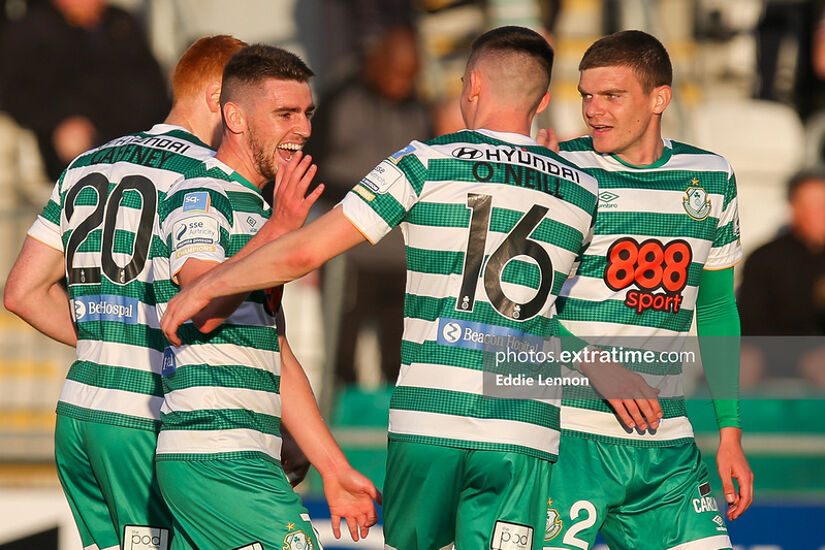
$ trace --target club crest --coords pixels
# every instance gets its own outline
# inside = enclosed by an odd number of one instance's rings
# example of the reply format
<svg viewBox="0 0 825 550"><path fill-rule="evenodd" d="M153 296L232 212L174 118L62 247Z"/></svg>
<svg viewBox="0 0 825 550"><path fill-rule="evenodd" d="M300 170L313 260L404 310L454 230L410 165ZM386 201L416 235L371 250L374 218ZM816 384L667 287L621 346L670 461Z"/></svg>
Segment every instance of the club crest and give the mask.
<svg viewBox="0 0 825 550"><path fill-rule="evenodd" d="M697 185L700 182L695 178L690 182L694 184L686 189L686 195L682 200L684 209L689 216L694 219L700 221L706 219L709 215L711 207L711 202L705 189Z"/></svg>

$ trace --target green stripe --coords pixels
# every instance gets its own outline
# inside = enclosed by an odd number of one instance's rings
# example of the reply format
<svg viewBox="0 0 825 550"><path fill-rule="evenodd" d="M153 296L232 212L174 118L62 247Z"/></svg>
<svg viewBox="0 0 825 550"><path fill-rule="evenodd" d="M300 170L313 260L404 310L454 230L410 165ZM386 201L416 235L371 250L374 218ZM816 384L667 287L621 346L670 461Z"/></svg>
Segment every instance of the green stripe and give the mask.
<svg viewBox="0 0 825 550"><path fill-rule="evenodd" d="M100 320L82 323L77 323L78 335L78 340L90 340L104 343L108 342L144 346L155 350L162 351L167 347L168 343L160 330L148 326L137 324L129 324L113 321L104 321Z"/></svg>
<svg viewBox="0 0 825 550"><path fill-rule="evenodd" d="M136 144L127 144L111 147L105 147L86 154L79 158L71 165L72 169L95 165L110 165L117 162L127 162L137 165L150 167L161 168L166 171L183 174L200 168L203 162L197 159L162 149ZM161 164L161 151L166 159ZM145 162L140 162L140 155Z"/></svg>
<svg viewBox="0 0 825 550"><path fill-rule="evenodd" d="M56 410L57 414L87 422L99 423L149 431L158 432L160 428L160 422L157 420L138 417L123 414L84 408L71 404L63 402L58 402Z"/></svg>
<svg viewBox="0 0 825 550"><path fill-rule="evenodd" d="M260 413L244 409L219 409L215 410L177 411L169 413L161 413L162 431L192 430L201 431L211 431L237 429L250 429L269 435L280 436L281 419L279 417Z"/></svg>
<svg viewBox="0 0 825 550"><path fill-rule="evenodd" d="M153 373L130 368L98 364L88 361L76 361L70 369L66 378L89 386L126 391L143 395L163 397L163 390L160 375Z"/></svg>
<svg viewBox="0 0 825 550"><path fill-rule="evenodd" d="M427 170L416 155L407 155L400 159L397 165L404 173L406 177L417 196L420 196L425 182L429 175Z"/></svg>
<svg viewBox="0 0 825 550"><path fill-rule="evenodd" d="M479 395L439 389L398 386L393 393L390 403L390 409L406 410L422 412L428 412L475 418L508 420L529 423L553 429L559 429L559 411L558 407L537 400L507 399L500 399Z"/></svg>
<svg viewBox="0 0 825 550"><path fill-rule="evenodd" d="M682 238L692 238L713 241L717 231L718 219L710 216L704 220L700 221L693 220L684 214L671 214L644 212L619 212L599 211L596 221L595 231L596 235L643 235L647 237Z"/></svg>
<svg viewBox="0 0 825 550"><path fill-rule="evenodd" d="M157 461L179 461L183 460L188 461L227 460L257 460L262 459L274 464L280 468L282 467L281 461L276 459L269 454L259 451L236 451L232 452L200 453L159 453L155 456Z"/></svg>
<svg viewBox="0 0 825 550"><path fill-rule="evenodd" d="M51 200L46 204L41 214L42 217L55 225L59 225L60 221L61 212L61 208L58 204Z"/></svg>
<svg viewBox="0 0 825 550"><path fill-rule="evenodd" d="M349 191L364 202L382 218L388 226L393 227L397 226L404 218L406 214L404 207L389 193L383 194L373 194L374 198L371 201L366 199L357 192Z"/></svg>
<svg viewBox="0 0 825 550"><path fill-rule="evenodd" d="M231 344L238 346L267 351L279 351L277 329L273 326L248 326L225 323L210 333L205 334L201 332L191 323L187 323L178 328L178 334L182 342L188 345Z"/></svg>
<svg viewBox="0 0 825 550"><path fill-rule="evenodd" d="M503 452L512 452L526 455L551 462L557 462L557 455L553 453L549 453L532 448L518 445L473 441L406 434L401 434L389 432L388 439L397 441L430 445L444 446L456 448L475 450Z"/></svg>
<svg viewBox="0 0 825 550"><path fill-rule="evenodd" d="M164 384L168 391L179 390L194 387L210 387L241 388L269 392L275 394L279 393L280 385L280 376L265 370L242 365L217 365L199 364L179 366L173 375L164 378Z"/></svg>
<svg viewBox="0 0 825 550"><path fill-rule="evenodd" d="M226 194L235 212L252 213L260 214L269 209L262 196L256 194L248 191L240 192L227 190Z"/></svg>
<svg viewBox="0 0 825 550"><path fill-rule="evenodd" d="M634 326L639 326L681 332L686 332L690 327L693 316L693 309L682 308L676 313L665 312L649 309L638 315L635 310L625 305L623 301L615 300L607 300L600 302L589 301L571 298L557 301L559 312L559 319L564 320L594 322L604 322Z"/></svg>

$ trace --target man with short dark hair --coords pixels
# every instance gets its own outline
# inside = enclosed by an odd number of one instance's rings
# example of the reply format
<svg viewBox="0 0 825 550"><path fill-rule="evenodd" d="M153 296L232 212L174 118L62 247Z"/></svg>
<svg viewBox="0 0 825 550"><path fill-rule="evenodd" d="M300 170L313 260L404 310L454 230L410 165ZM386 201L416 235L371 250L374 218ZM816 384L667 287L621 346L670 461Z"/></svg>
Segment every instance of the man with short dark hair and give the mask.
<svg viewBox="0 0 825 550"><path fill-rule="evenodd" d="M583 116L591 135L560 144L560 155L599 179L600 193L593 240L585 250L577 274L566 283L559 299L559 320L571 333L606 349L667 352L683 351L695 311L704 367L714 401L720 433L717 461L730 519L735 519L751 505L752 475L742 450L738 405L739 321L733 294L733 266L741 259L735 178L729 162L717 155L661 136L661 118L671 99L672 69L667 51L655 37L640 31L624 31L599 39L586 51L579 66ZM703 465L686 412L679 361L633 360L623 367L592 362L578 365L591 381L592 387L566 388L561 417L562 437L560 459L552 480L544 549L590 549L600 529L610 548L704 550L731 548L724 521L711 494L707 469Z"/></svg>
<svg viewBox="0 0 825 550"><path fill-rule="evenodd" d="M31 228L5 288L5 306L47 336L77 348L77 360L71 366L58 401L55 434L55 456L58 475L86 548L111 549L125 547L132 537L151 537L159 550L168 549L171 518L158 489L154 471L154 456L162 402L161 361L166 341L158 330L151 264L153 226L157 221L157 207L170 187L188 171L213 156L221 123L219 103L224 64L246 44L226 34L199 39L181 57L172 76L173 107L163 122L144 132L121 137L75 158L57 182L49 202ZM280 214L267 232L286 221Z"/></svg>
<svg viewBox="0 0 825 550"><path fill-rule="evenodd" d="M545 399L506 399L484 395L484 342L500 339L544 339L558 335L554 300L589 234L596 202L596 181L528 137L532 119L548 105L553 52L541 35L521 27L501 27L477 38L462 81L461 110L468 129L424 142L414 141L382 162L361 180L337 207L308 226L282 238L235 264L216 268L170 302L162 325L171 342L178 341L177 328L214 298L290 281L365 240L377 242L399 224L405 238L408 267L400 376L390 406L388 459L384 510L386 547L402 550L446 548L541 548L551 467L558 453L558 391Z"/></svg>
<svg viewBox="0 0 825 550"><path fill-rule="evenodd" d="M164 354L162 424L157 447L157 472L161 491L175 518L175 547L203 550L291 548L297 540L307 549L320 546L300 497L292 491L281 467L281 424L285 425L322 477L336 536L340 536L339 518L345 518L354 541L377 521L373 500L381 499L370 481L352 469L324 423L303 370L288 347L279 292L257 291L209 301L207 308L181 329L183 344L179 349L167 348ZM230 60L224 71L220 103L224 134L216 156L171 189L161 207L156 237L160 250L153 262L158 315L162 315L168 300L218 263L238 261L269 240L258 238L271 212L260 191L273 178L277 189L294 188L305 215L323 187L302 198L316 170L300 152L311 131L310 120L314 107L308 81L313 74L297 56L278 48L256 45L245 48Z"/></svg>

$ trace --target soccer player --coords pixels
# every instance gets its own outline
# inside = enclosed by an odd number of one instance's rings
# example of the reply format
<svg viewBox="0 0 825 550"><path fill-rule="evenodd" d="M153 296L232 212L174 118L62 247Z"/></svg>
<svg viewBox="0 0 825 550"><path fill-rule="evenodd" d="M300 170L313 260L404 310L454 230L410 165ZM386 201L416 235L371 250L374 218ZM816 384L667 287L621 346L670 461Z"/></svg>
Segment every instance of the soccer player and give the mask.
<svg viewBox="0 0 825 550"><path fill-rule="evenodd" d="M164 404L156 458L159 487L176 520L174 548L205 550L290 548L297 540L306 548L320 547L306 510L290 486L280 465L280 426L283 422L322 477L336 536L340 536L340 517L344 517L355 541L377 520L373 500L381 499L372 483L351 467L324 423L305 375L288 347L279 300L259 291L211 301L205 311L182 329L183 347L165 350L163 365ZM308 82L313 73L297 56L278 48L256 45L244 49L227 62L219 104L224 121L222 142L215 157L205 162L201 173L190 172L185 180L171 188L161 208L157 239L159 251L153 261L158 314L162 315L166 303L180 288L187 288L199 276L225 261L235 261L252 251L251 244L271 213L260 191L272 179L279 188L289 180L299 181L305 190L315 173L307 155L298 163L299 153L311 132L310 118L315 108Z"/></svg>
<svg viewBox="0 0 825 550"><path fill-rule="evenodd" d="M154 456L162 397L160 370L165 341L159 329L151 283L152 234L159 202L169 187L185 171L212 157L221 122L218 103L223 65L246 44L224 35L199 39L181 57L172 76L173 106L166 120L147 131L119 138L77 157L58 180L50 200L30 230L5 287L5 306L38 330L59 341L77 347L77 360L72 364L59 399L55 435L55 455L58 475L86 548L112 549L128 546L130 540L152 540L158 549L168 548L171 517L158 490L154 472Z"/></svg>
<svg viewBox="0 0 825 550"><path fill-rule="evenodd" d="M558 399L501 399L483 395L484 340L543 338L558 335L554 301L590 231L597 193L596 181L528 137L532 119L547 106L553 52L541 35L521 27L502 27L485 33L474 42L463 80L461 110L468 129L424 142L414 141L382 162L361 180L337 207L309 225L266 246L239 262L216 268L170 301L161 325L171 342L178 342L177 327L216 298L290 281L365 240L376 242L399 224L406 240L408 270L400 376L390 405L389 442L384 513L386 547L404 550L446 548L538 549L543 539L549 478L558 450ZM184 337L190 332L186 324L180 329Z"/></svg>
<svg viewBox="0 0 825 550"><path fill-rule="evenodd" d="M639 31L624 31L599 39L586 51L579 65L583 116L591 135L560 144L562 156L598 178L600 191L594 238L584 253L577 274L566 283L559 301L559 321L576 336L621 348L676 350L687 338L695 310L705 372L714 396L720 435L717 463L731 520L742 514L752 502L752 475L742 449L737 399L739 349L705 337L739 336L739 320L733 293L733 266L741 259L735 179L731 165L718 155L661 136L661 118L671 99L672 69L667 51L656 38ZM610 548L704 550L731 548L724 521L710 492L708 473L700 459L679 383L680 364L632 362L624 372L592 362L581 366L601 394L582 392L563 401L561 454L552 481L544 549L589 549L600 529Z"/></svg>

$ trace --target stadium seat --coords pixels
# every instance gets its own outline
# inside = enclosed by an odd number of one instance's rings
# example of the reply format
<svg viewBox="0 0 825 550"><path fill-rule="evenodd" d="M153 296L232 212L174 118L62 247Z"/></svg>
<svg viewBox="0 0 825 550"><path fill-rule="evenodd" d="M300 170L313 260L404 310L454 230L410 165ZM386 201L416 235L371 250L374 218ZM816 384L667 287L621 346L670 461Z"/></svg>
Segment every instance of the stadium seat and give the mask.
<svg viewBox="0 0 825 550"><path fill-rule="evenodd" d="M701 147L725 156L733 166L737 179L740 217L743 238L742 242L746 256L757 247L772 238L787 221L786 183L789 177L803 165L804 157L805 132L800 118L790 107L774 102L750 99L726 99L709 101L697 106L692 113L692 141Z"/></svg>

